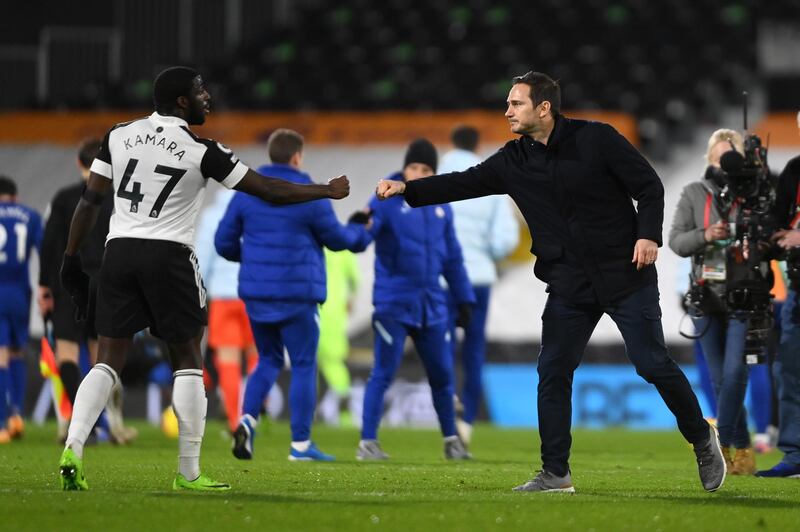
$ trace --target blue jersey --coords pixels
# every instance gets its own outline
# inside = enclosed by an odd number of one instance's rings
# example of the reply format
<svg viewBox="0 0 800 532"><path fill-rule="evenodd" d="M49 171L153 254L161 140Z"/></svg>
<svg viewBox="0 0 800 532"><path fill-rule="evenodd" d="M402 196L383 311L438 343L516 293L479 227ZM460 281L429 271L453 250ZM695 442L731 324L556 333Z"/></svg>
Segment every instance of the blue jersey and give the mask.
<svg viewBox="0 0 800 532"><path fill-rule="evenodd" d="M29 261L34 248L39 249L42 237L42 221L40 215L30 208L20 204L8 202L0 202L0 314L28 314L30 305Z"/></svg>

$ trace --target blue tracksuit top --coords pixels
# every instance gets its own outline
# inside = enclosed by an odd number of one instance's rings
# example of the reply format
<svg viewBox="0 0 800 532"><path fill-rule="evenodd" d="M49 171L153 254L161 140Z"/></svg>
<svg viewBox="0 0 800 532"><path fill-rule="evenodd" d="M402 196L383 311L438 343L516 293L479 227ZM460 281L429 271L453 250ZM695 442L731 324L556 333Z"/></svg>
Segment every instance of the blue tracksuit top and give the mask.
<svg viewBox="0 0 800 532"><path fill-rule="evenodd" d="M372 213L372 226L369 231L369 239L363 244L364 249L371 240L375 240L375 276L373 299L376 315L388 315L406 325L420 327L448 320L448 312L446 292L439 278L444 276L456 301L460 303L475 303L475 297L464 267L461 248L454 232L452 211L449 205L433 205L417 208L410 207L400 195L383 201L373 198L368 205ZM401 173L395 173L387 179L402 180Z"/></svg>
<svg viewBox="0 0 800 532"><path fill-rule="evenodd" d="M226 259L240 263L238 296L244 301L251 320L258 322L278 322L314 307L326 299L326 276L323 251L323 246L335 251L353 248L367 238L363 227L354 224L342 225L335 216L331 200L325 199L290 205L273 205L245 193L236 192L217 228L214 241L217 252ZM301 184L312 184L310 176L288 165L275 164L259 167L258 173Z"/></svg>
<svg viewBox="0 0 800 532"><path fill-rule="evenodd" d="M13 202L0 202L0 314L28 316L30 312L30 300L29 261L33 250L39 251L43 233L42 219L36 211L24 205Z"/></svg>

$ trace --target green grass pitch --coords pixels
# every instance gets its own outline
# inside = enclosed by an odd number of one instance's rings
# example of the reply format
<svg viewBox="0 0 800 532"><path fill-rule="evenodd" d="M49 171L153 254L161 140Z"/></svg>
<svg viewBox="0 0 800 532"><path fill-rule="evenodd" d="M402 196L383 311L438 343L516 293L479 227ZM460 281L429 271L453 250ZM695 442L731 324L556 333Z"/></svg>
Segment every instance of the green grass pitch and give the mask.
<svg viewBox="0 0 800 532"><path fill-rule="evenodd" d="M201 494L171 491L176 462L177 441L166 439L158 429L139 424L140 437L132 446L116 448L106 444L87 448L85 466L90 492L60 492L57 475L60 448L54 441L55 427L29 427L23 440L0 446L0 530L77 530L132 530L149 532L160 530L240 531L359 530L537 530L649 530L720 530L800 530L800 480L729 477L720 492L709 494L701 490L692 451L676 432L575 431L571 464L577 495L512 493L511 488L532 476L538 463L538 437L535 431L502 430L488 426L477 426L472 449L476 459L466 463L447 463L442 457L442 439L436 431L382 429L381 442L392 459L385 463L360 463L353 458L358 435L354 429L314 428L314 438L323 450L337 455L337 463L291 463L287 460L289 436L288 425L280 423L262 429L258 436L254 461L235 461L222 434L224 425L215 421L208 424L203 448L202 469L213 478L230 482L234 488L228 493ZM780 452L758 457L760 467L768 467L780 460Z"/></svg>

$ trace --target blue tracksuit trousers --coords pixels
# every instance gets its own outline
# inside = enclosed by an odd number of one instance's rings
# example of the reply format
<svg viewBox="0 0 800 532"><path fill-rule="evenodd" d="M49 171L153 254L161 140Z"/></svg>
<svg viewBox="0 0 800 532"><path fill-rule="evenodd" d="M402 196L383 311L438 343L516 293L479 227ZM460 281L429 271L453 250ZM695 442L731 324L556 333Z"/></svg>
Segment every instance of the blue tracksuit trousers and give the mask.
<svg viewBox="0 0 800 532"><path fill-rule="evenodd" d="M374 315L373 326L375 334L375 361L365 390L363 412L362 439L377 439L377 432L383 412L384 394L393 380L403 355L404 345L407 336L411 337L424 365L432 391L433 404L436 411L443 436L452 436L456 434L453 396L454 390L453 364L448 324L443 322L418 328L403 324L390 317Z"/></svg>
<svg viewBox="0 0 800 532"><path fill-rule="evenodd" d="M257 419L265 399L284 365L284 350L288 353L292 372L289 393L290 423L293 441L305 441L310 439L311 426L316 404L316 375L317 371L316 354L319 339L318 311L302 312L282 321L273 323L250 322L259 355L259 359L256 367L248 379L244 395L243 412Z"/></svg>

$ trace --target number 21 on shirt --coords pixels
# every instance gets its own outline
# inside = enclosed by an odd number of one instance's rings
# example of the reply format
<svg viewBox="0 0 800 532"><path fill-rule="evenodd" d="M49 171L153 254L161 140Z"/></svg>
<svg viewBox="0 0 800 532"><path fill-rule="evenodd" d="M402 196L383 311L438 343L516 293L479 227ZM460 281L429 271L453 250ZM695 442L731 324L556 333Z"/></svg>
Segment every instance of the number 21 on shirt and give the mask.
<svg viewBox="0 0 800 532"><path fill-rule="evenodd" d="M16 258L18 263L23 263L26 257L27 227L25 223L17 223L13 225L13 230L16 235ZM9 235L5 225L0 224L0 264L8 262L8 253L14 251L7 248L9 244Z"/></svg>

